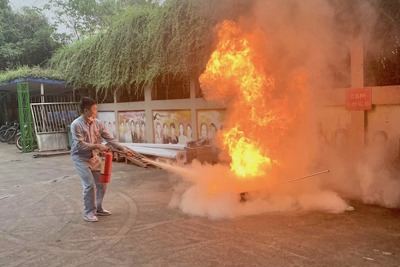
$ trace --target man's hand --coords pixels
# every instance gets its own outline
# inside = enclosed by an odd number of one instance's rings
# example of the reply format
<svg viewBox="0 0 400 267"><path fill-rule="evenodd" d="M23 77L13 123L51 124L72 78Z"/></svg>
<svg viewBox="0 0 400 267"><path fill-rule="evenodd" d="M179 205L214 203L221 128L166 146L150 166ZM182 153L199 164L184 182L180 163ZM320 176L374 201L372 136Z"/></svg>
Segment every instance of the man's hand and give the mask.
<svg viewBox="0 0 400 267"><path fill-rule="evenodd" d="M125 149L125 152L127 156L132 157L134 155L132 151L128 149Z"/></svg>
<svg viewBox="0 0 400 267"><path fill-rule="evenodd" d="M95 149L96 149L100 151L104 152L109 150L109 147L105 146L107 145L101 144L97 144L95 145Z"/></svg>

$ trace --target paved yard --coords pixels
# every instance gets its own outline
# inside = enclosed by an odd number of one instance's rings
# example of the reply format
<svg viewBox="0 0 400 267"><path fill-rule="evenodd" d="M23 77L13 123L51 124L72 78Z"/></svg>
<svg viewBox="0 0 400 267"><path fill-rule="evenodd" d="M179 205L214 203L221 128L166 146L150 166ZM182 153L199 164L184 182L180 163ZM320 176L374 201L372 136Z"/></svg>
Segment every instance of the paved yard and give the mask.
<svg viewBox="0 0 400 267"><path fill-rule="evenodd" d="M273 213L227 220L212 221L205 218L193 217L168 207L173 191L173 180L177 178L161 169L145 169L122 163L114 163L112 180L105 201L105 207L114 213L109 217L101 217L98 223L86 223L82 217L82 204L80 183L68 155L43 158L32 158L32 153L20 154L14 146L0 143L0 266L192 266L400 266L400 211L353 203L356 211L337 215L315 212Z"/></svg>

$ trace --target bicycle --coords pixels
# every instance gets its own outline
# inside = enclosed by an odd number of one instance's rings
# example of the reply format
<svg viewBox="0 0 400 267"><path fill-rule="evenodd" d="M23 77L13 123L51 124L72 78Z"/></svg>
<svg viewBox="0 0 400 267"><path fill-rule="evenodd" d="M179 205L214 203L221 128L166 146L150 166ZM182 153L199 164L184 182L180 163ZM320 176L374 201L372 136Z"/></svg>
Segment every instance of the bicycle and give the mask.
<svg viewBox="0 0 400 267"><path fill-rule="evenodd" d="M0 142L5 142L5 137L4 135L7 129L9 129L14 123L15 122L9 123L11 122L5 122L5 124L0 126Z"/></svg>
<svg viewBox="0 0 400 267"><path fill-rule="evenodd" d="M10 140L14 140L14 139L16 135L19 131L20 130L20 126L18 122L14 122L11 126L0 131L0 141L3 142L9 142Z"/></svg>
<svg viewBox="0 0 400 267"><path fill-rule="evenodd" d="M0 131L5 130L3 129L8 129L11 125L12 124L7 121L5 123L6 124L1 125L0 127Z"/></svg>

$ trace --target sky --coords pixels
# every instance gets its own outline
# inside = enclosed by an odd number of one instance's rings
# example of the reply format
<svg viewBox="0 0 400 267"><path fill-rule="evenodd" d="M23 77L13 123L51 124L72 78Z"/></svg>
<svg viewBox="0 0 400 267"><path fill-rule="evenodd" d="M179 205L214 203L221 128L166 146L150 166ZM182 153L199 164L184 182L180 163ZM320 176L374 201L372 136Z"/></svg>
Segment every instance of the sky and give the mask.
<svg viewBox="0 0 400 267"><path fill-rule="evenodd" d="M14 10L18 10L24 6L28 6L31 7L35 6L37 7L41 7L49 1L46 0L9 0L9 2L11 6Z"/></svg>
<svg viewBox="0 0 400 267"><path fill-rule="evenodd" d="M10 6L11 6L13 10L20 10L23 6L34 7L42 7L49 1L47 0L9 0ZM47 18L49 19L50 23L52 23L52 18L54 15L54 13L50 11L45 11L47 12L44 12ZM69 31L62 25L60 25L57 31L60 33L68 33Z"/></svg>

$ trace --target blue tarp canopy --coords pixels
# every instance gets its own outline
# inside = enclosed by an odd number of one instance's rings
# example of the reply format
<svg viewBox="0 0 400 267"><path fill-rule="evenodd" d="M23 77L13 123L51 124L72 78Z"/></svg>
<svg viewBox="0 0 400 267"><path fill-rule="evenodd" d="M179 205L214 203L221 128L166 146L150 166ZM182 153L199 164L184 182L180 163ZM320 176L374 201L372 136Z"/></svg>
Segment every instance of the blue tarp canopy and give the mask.
<svg viewBox="0 0 400 267"><path fill-rule="evenodd" d="M17 93L17 83L28 83L29 87L30 95L41 95L40 90L42 83L43 85L45 94L55 95L56 94L63 94L72 91L72 88L64 81L55 80L40 78L33 78L27 77L29 78L20 78L7 82L0 82L0 92L9 93Z"/></svg>

